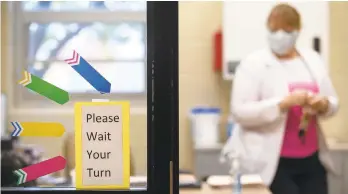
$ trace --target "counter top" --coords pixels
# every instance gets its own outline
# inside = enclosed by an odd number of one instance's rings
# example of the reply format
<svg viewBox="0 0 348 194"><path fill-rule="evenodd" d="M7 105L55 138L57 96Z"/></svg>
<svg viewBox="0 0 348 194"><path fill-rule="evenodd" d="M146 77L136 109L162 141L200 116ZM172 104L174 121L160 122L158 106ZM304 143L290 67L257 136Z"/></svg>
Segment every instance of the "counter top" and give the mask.
<svg viewBox="0 0 348 194"><path fill-rule="evenodd" d="M180 194L231 194L233 189L229 188L212 188L206 184L203 184L201 189L180 189ZM71 187L69 188L52 187L50 188L27 188L21 187L23 188L2 188L2 190L7 191L23 191L21 190L30 191L60 191L75 190L77 189ZM242 194L271 194L271 193L268 189L261 185L256 185L258 186L252 186L244 187L242 190ZM145 188L132 188L129 190L134 191L142 191L147 189Z"/></svg>
<svg viewBox="0 0 348 194"><path fill-rule="evenodd" d="M339 140L332 138L327 138L327 140L326 140L330 150L343 150L341 151L347 150L348 152L348 139L347 141ZM224 144L216 144L218 145L202 147L199 147L193 148L197 151L214 151L218 150L219 151L223 148Z"/></svg>
<svg viewBox="0 0 348 194"><path fill-rule="evenodd" d="M202 184L202 188L200 189L180 189L180 194L230 194L232 193L232 189L230 188L213 188L206 184ZM265 186L259 185L254 185L256 186L251 186L243 187L242 192L242 194L271 194L271 193Z"/></svg>
<svg viewBox="0 0 348 194"><path fill-rule="evenodd" d="M337 150L348 151L348 141L343 141L331 138L328 138L327 141L328 146L330 150L335 150L335 151Z"/></svg>

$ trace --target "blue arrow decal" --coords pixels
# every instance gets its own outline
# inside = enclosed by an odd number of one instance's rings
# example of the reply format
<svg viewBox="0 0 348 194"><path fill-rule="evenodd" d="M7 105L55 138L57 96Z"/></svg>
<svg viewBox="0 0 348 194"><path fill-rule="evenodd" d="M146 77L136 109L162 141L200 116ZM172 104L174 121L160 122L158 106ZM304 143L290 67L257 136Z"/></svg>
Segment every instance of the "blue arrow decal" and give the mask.
<svg viewBox="0 0 348 194"><path fill-rule="evenodd" d="M103 94L106 93L110 93L111 87L111 85L109 81L108 81L97 71L82 57L81 57L74 49L72 58L64 60L67 63L78 73L87 81L98 91Z"/></svg>

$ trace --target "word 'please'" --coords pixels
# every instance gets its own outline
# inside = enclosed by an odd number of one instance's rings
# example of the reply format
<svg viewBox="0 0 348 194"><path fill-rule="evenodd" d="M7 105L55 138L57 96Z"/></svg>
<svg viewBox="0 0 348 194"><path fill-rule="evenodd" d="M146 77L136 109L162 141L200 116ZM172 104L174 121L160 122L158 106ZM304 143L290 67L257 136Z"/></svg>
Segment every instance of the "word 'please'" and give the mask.
<svg viewBox="0 0 348 194"><path fill-rule="evenodd" d="M94 123L108 123L119 122L119 117L118 115L112 116L104 116L106 115L102 116L97 115L94 113L92 114L86 114L87 123L91 122Z"/></svg>

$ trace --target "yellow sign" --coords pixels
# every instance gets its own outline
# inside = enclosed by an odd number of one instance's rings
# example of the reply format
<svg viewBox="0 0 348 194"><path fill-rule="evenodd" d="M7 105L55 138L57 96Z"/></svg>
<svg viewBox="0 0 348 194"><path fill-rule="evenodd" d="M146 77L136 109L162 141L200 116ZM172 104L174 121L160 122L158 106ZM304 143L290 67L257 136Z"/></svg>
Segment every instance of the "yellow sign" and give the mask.
<svg viewBox="0 0 348 194"><path fill-rule="evenodd" d="M76 176L76 189L129 189L130 185L129 181L130 177L130 154L129 131L129 122L130 106L129 102L79 102L75 104L75 138Z"/></svg>

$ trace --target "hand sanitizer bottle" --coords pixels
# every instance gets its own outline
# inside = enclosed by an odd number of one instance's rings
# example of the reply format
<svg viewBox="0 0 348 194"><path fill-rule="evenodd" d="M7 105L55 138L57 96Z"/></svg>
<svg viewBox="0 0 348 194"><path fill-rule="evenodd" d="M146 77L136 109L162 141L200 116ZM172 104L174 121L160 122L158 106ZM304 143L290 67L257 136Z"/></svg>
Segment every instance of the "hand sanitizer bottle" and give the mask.
<svg viewBox="0 0 348 194"><path fill-rule="evenodd" d="M240 165L238 157L233 157L231 161L232 161L231 169L230 172L232 176L233 180L233 194L241 194L242 192L241 175L240 169Z"/></svg>
<svg viewBox="0 0 348 194"><path fill-rule="evenodd" d="M228 118L227 129L227 137L229 138L231 135L232 137L234 125L234 121L232 117L233 116L229 116Z"/></svg>

